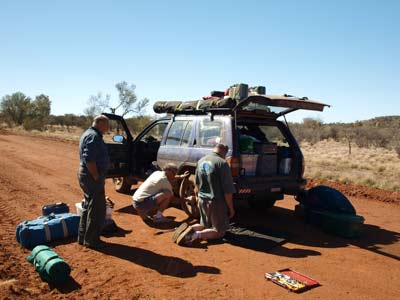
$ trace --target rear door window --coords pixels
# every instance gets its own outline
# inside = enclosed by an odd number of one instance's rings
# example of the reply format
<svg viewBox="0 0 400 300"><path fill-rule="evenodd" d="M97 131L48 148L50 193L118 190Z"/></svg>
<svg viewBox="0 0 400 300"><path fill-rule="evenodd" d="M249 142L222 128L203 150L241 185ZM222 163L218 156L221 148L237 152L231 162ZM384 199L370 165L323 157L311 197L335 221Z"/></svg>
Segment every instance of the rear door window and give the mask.
<svg viewBox="0 0 400 300"><path fill-rule="evenodd" d="M193 123L192 121L188 121L182 138L181 143L182 146L189 146L190 141L191 139L192 133Z"/></svg>
<svg viewBox="0 0 400 300"><path fill-rule="evenodd" d="M219 143L223 143L223 122L220 120L213 120L205 119L200 122L199 133L199 137L200 145L204 147L212 147Z"/></svg>
<svg viewBox="0 0 400 300"><path fill-rule="evenodd" d="M171 146L176 146L180 145L183 134L187 125L188 121L181 121L177 120L179 121L175 121L171 126L169 130L166 142L166 145Z"/></svg>

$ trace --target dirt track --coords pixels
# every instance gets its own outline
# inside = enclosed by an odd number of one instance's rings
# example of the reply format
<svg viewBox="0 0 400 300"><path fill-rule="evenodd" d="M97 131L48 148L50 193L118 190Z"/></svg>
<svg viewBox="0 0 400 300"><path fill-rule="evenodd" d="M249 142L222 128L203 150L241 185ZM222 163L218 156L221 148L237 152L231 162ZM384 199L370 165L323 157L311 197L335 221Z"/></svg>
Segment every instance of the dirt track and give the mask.
<svg viewBox="0 0 400 300"><path fill-rule="evenodd" d="M56 289L41 281L30 264L24 260L30 252L18 246L14 234L16 224L25 219L37 218L43 204L61 201L69 203L72 209L82 196L75 176L78 163L76 143L59 141L34 137L0 134L0 299L342 299L399 299L400 287L400 205L373 200L350 198L358 211L366 219L365 234L360 239L350 240L333 237L303 223L294 217L293 208L296 203L290 196L269 212L256 215L245 207L237 210L240 221L290 233L293 237L287 243L266 252L253 250L227 244L210 245L199 248L181 248L171 243L171 232L161 234L159 229L151 228L142 223L131 208L129 196L115 193L109 181L107 185L107 193L116 203L114 218L123 231L117 236L105 239L109 244L104 253L84 249L73 242L54 245L57 252L71 264L73 281ZM264 279L264 273L290 267L320 281L322 285L301 295L292 294ZM182 212L172 208L166 212L180 221L186 218Z"/></svg>

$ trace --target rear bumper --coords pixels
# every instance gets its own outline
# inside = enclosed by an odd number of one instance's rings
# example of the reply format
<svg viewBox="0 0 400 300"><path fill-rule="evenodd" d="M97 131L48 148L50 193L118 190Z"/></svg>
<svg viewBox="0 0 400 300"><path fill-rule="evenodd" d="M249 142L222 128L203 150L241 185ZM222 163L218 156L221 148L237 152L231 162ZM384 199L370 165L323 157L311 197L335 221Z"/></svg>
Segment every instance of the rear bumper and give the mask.
<svg viewBox="0 0 400 300"><path fill-rule="evenodd" d="M270 178L260 177L242 177L234 178L235 185L236 191L235 197L251 197L249 196L260 194L273 196L275 194L279 199L279 195L287 194L288 195L296 195L302 190L303 190L306 184L306 180L301 178L302 179L295 179L291 177L285 176L281 176L279 177Z"/></svg>

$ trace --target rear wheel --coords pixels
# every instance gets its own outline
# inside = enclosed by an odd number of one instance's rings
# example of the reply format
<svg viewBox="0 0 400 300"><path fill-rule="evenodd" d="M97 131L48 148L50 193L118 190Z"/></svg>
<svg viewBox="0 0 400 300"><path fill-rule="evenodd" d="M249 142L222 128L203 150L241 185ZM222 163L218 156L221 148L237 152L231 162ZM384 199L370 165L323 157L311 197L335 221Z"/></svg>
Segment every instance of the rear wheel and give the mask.
<svg viewBox="0 0 400 300"><path fill-rule="evenodd" d="M114 187L115 191L120 192L118 193L123 193L125 194L130 192L131 186L131 182L129 179L129 177L116 177L118 178L113 178Z"/></svg>
<svg viewBox="0 0 400 300"><path fill-rule="evenodd" d="M181 205L182 208L188 216L194 219L199 219L200 215L200 214L197 201L197 197L195 197L195 190L194 177L192 174L191 176L182 180L181 185L179 191L179 195L181 199L191 196L194 196L191 201L183 201Z"/></svg>

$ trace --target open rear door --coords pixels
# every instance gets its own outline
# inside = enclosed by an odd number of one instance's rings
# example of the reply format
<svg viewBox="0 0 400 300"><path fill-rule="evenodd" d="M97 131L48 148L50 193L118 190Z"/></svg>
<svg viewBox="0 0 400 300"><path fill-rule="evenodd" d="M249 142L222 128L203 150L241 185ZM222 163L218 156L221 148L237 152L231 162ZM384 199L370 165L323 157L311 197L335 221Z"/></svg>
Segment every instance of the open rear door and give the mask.
<svg viewBox="0 0 400 300"><path fill-rule="evenodd" d="M304 110L323 111L324 107L329 105L320 102L312 101L307 98L300 98L286 95L282 96L270 95L253 95L255 96L250 96L239 103L236 106L233 110L237 113L242 114L246 114L261 113L270 117L275 118L300 109Z"/></svg>
<svg viewBox="0 0 400 300"><path fill-rule="evenodd" d="M132 163L133 163L132 156L133 139L128 127L123 117L114 114L102 113L109 118L109 131L103 137L108 149L110 163L108 171L106 175L107 178L114 177L120 177L129 176L133 168Z"/></svg>

